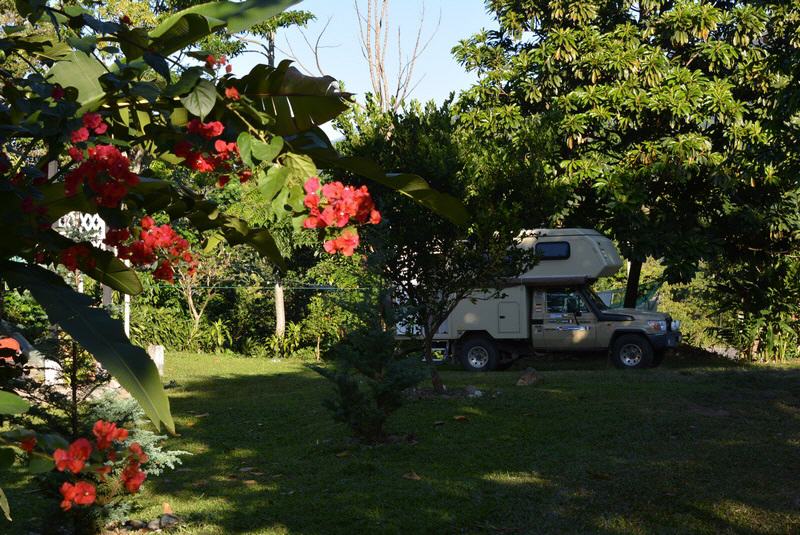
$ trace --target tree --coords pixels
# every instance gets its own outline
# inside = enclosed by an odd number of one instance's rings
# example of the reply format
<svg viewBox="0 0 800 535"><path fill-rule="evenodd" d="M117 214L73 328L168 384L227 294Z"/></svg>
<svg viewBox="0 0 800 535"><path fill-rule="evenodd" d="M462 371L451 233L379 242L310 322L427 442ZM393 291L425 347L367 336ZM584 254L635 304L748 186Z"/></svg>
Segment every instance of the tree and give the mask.
<svg viewBox="0 0 800 535"><path fill-rule="evenodd" d="M389 71L387 55L390 31L389 0L366 0L366 12L359 7L359 0L353 0L359 25L359 36L363 55L368 65L373 94L380 108L384 112L389 110L398 111L416 87L414 80L414 72L417 60L425 50L433 38L441 18L437 21L436 28L428 38L423 41L423 28L425 21L425 8L423 4L413 46L404 58L401 37L401 28L397 28L397 54L398 68L393 77Z"/></svg>
<svg viewBox="0 0 800 535"><path fill-rule="evenodd" d="M564 222L598 227L613 236L625 256L632 260L626 302L631 307L635 301L641 262L649 256L662 259L671 280L689 279L701 259L713 256L714 221L731 189L741 180L728 165L733 151L758 139L758 120L765 107L757 100L766 79L761 63L767 54L763 37L771 10L757 2L625 2L613 4L596 0L547 2L496 1L489 3L499 22L499 29L478 34L455 47L455 56L481 79L460 101L461 122L469 130L482 130L492 117L501 116L518 132L533 123L560 133L550 159L554 188L571 190L568 199L556 210L564 210ZM512 144L525 143L525 136L512 140Z"/></svg>
<svg viewBox="0 0 800 535"><path fill-rule="evenodd" d="M130 344L120 325L106 311L93 307L90 298L77 293L49 266L61 265L71 271L80 271L115 290L134 296L143 290L135 270L122 260L165 281L174 280L176 270L191 270L194 262L188 243L170 224L179 220L203 235L209 250L224 240L231 245L248 244L281 269L285 264L271 232L221 211L217 204L183 184L177 176L158 180L148 167L156 158L206 174L222 188L233 177L261 191L276 212L293 215L300 224L305 217L303 184L318 170L307 152L323 146L321 167L352 168L353 164L329 149L317 127L347 110L350 96L339 91L332 77L307 78L285 62L274 68L259 64L242 77L236 77L221 58L195 53L201 64L187 67L175 61L173 55L217 31L239 33L283 11L293 0L218 1L195 6L164 18L155 28L133 27L124 15L119 21L102 20L93 9L21 0L15 3L27 25L8 29L0 39L0 62L10 57L22 59L29 71L0 71L0 123L5 126L0 134L0 199L3 205L0 226L5 237L0 246L0 275L12 288L27 289L54 322L60 325L135 397L154 424L174 432L174 423L156 368L143 349ZM460 222L464 219L463 207L451 198L433 191L421 177L388 175L373 164L367 170L370 179L394 188ZM72 211L100 214L110 225L105 242L117 250L111 252L57 233L51 224ZM0 400L0 413L24 412L27 403L10 393ZM158 225L151 214L164 214L171 222ZM331 239L340 231L336 227L319 231ZM309 147L308 135L317 142Z"/></svg>
<svg viewBox="0 0 800 535"><path fill-rule="evenodd" d="M402 320L408 319L423 330L422 349L430 368L434 388L441 392L443 385L432 361L434 335L459 301L477 289L492 287L499 279L520 274L529 258L513 246L518 229L505 226L507 220L502 213L502 203L495 204L496 198L480 189L463 170L464 159L455 134L449 103L437 108L432 102L423 107L413 102L403 113L381 110L377 101L369 100L364 111L353 111L341 125L346 139L338 146L345 155L372 159L390 169L408 169L423 173L437 189L457 195L472 192L465 201L471 215L469 226L457 226L443 219L418 213L405 199L379 195L385 202L379 206L385 223L367 236L375 252L369 259L392 287L394 300L401 310L395 315Z"/></svg>

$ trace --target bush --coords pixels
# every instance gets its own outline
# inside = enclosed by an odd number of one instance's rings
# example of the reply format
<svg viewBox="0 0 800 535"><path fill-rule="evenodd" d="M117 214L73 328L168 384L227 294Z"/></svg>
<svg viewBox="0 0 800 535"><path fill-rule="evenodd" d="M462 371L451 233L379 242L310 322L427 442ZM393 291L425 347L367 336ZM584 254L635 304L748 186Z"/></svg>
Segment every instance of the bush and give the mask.
<svg viewBox="0 0 800 535"><path fill-rule="evenodd" d="M309 367L334 384L335 397L326 401L325 406L332 411L334 419L348 425L355 437L368 443L383 442L387 437L385 426L388 417L402 405L403 391L419 383L426 375L419 359L407 358L403 359L396 356L393 332L384 330L374 318L371 323L349 334L333 350L337 366L332 369L314 365Z"/></svg>

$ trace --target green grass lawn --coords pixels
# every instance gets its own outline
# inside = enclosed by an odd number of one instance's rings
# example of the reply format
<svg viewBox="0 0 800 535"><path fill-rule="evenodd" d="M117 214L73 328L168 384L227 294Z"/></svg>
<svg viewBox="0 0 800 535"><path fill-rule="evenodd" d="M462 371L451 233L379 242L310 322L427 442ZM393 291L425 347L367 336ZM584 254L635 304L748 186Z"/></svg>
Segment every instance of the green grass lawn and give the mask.
<svg viewBox="0 0 800 535"><path fill-rule="evenodd" d="M540 368L580 368L544 370L541 384L516 388L517 371L476 374L447 370L442 373L448 387L476 386L486 393L483 398L422 400L408 403L390 421L391 432L416 434L417 442L368 447L352 445L345 428L334 423L320 402L331 392L327 382L297 363L190 354L169 354L166 378L180 385L169 392L180 435L170 446L193 452L181 468L150 482L140 500L145 509L136 517L153 518L167 501L186 524L179 532L205 534L251 533L346 534L375 533L800 533L800 369L795 367L743 368L675 360L660 369L637 372L610 370L602 360L533 363ZM18 507L14 533L26 533L30 525L29 496L18 486L11 489L12 507ZM419 481L402 477L412 471L420 476Z"/></svg>

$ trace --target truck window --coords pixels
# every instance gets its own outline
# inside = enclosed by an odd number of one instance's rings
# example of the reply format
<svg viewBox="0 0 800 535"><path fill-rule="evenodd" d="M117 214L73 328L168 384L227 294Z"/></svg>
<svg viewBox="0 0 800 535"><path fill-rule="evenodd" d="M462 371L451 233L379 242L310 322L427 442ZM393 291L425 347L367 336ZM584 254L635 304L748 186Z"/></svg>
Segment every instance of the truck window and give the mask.
<svg viewBox="0 0 800 535"><path fill-rule="evenodd" d="M559 260L568 259L570 256L570 244L567 242L541 242L535 244L535 253L539 260Z"/></svg>
<svg viewBox="0 0 800 535"><path fill-rule="evenodd" d="M598 310L605 310L609 308L599 295L590 287L587 292L588 295Z"/></svg>
<svg viewBox="0 0 800 535"><path fill-rule="evenodd" d="M566 314L568 310L567 302L571 300L577 300L580 312L589 312L588 307L578 291L567 289L556 289L547 291L546 302L547 313L552 314Z"/></svg>

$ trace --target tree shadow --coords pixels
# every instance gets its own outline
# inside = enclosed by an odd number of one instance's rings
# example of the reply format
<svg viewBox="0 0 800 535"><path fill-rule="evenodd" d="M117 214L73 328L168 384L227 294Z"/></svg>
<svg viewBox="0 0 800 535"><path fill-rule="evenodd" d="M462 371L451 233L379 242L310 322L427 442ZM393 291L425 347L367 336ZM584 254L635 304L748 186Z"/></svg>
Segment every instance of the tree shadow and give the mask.
<svg viewBox="0 0 800 535"><path fill-rule="evenodd" d="M280 365L281 373L213 375L214 369L184 381L170 393L180 435L168 447L193 451L182 467L150 482L145 500L153 505L141 515L152 519L166 501L185 522L186 533L295 533L299 534L362 533L787 533L800 531L800 494L795 483L800 467L800 370L745 369L697 370L686 375L674 370L647 370L640 374L613 370L544 372L542 382L530 387L514 387L518 373L473 374L447 371L443 378L452 389L474 384L485 393L477 399L437 399L409 402L390 420L389 431L413 433L418 442L367 447L354 444L320 404L332 389L325 380L299 366ZM214 367L224 374L225 361Z"/></svg>
<svg viewBox="0 0 800 535"><path fill-rule="evenodd" d="M614 371L546 374L542 386L519 390L512 386L517 374L446 374L449 384L478 384L488 395L474 400L427 400L408 403L389 424L393 431L413 432L419 443L363 447L349 442L345 428L334 423L319 403L330 391L327 382L300 368L288 373L211 378L186 382L172 399L182 437L173 446L195 451L182 470L150 483L158 497L171 501L195 533L285 532L311 534L366 532L461 533L656 533L695 532L768 533L780 526L800 528L796 482L800 459L796 442L800 433L800 373L789 370L706 371L684 375L672 372L634 375Z"/></svg>

